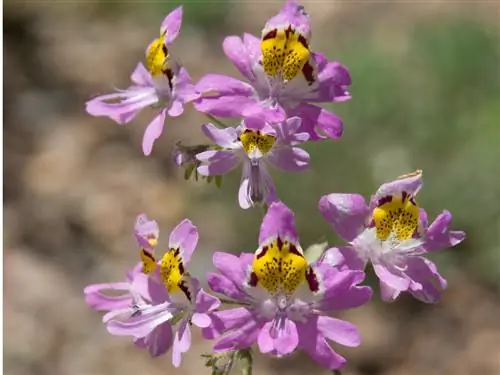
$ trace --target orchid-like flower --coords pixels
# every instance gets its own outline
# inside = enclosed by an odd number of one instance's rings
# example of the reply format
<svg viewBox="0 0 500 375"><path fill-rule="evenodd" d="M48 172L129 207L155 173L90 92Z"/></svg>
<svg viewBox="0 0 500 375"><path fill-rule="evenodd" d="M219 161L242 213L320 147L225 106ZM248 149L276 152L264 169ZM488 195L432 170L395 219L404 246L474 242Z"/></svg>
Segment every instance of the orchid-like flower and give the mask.
<svg viewBox="0 0 500 375"><path fill-rule="evenodd" d="M311 52L309 43L311 36L309 15L293 0L288 0L280 12L269 20L262 31L261 39L249 34L244 34L243 38L232 36L227 37L222 44L226 55L249 82L244 82L228 76L216 74L207 74L196 85L197 90L205 95L195 102L195 108L202 112L221 117L243 117L260 115L273 123L282 122L287 117L300 116L302 120L301 130L310 133L310 141L326 138L339 139L344 131L341 119L332 113L311 103L346 101L350 98L347 88L351 82L348 70L337 62L328 62L324 55Z"/></svg>
<svg viewBox="0 0 500 375"><path fill-rule="evenodd" d="M294 172L301 171L307 168L310 158L308 153L300 148L295 146L307 140L309 136L307 133L297 133L301 123L300 118L295 117L273 126L260 118L247 118L236 128L228 128L220 129L210 123L203 125L203 132L221 149L206 151L198 154L197 159L202 163L198 168L198 173L205 176L224 175L243 163L243 171L238 195L240 207L247 209L258 203L269 203L277 199L275 187L268 170L268 165L285 171Z"/></svg>
<svg viewBox="0 0 500 375"><path fill-rule="evenodd" d="M103 318L109 334L131 336L139 347L148 347L152 356L162 355L172 348L172 361L175 367L180 366L182 354L188 351L191 345L191 337L190 324L206 329L212 322L209 313L219 306L219 300L203 291L198 280L190 275L186 267L198 243L198 233L196 228L187 218L174 228L169 238L169 249L162 257L160 261L156 261L154 251L157 244L159 232L157 222L148 220L145 215L139 215L136 222L135 235L141 248L140 252L142 272L134 277L133 290L139 291L133 305L110 311Z"/></svg>
<svg viewBox="0 0 500 375"><path fill-rule="evenodd" d="M298 349L305 351L320 364L330 369L339 369L346 360L331 348L326 340L331 340L345 346L354 347L359 345L360 341L359 333L353 324L325 315L332 312L360 306L371 298L371 288L357 285L365 278L363 271L339 270L329 266L310 264L304 256L295 228L293 212L280 201L271 204L262 222L259 239L259 247L255 254L244 253L239 256L219 252L214 254L213 261L219 272L208 274L208 282L213 291L220 293L241 304L239 307L213 313L213 325L203 331L206 338L219 337L213 348L217 352L246 349L257 343L261 352L280 357L288 355Z"/></svg>
<svg viewBox="0 0 500 375"><path fill-rule="evenodd" d="M324 262L337 267L356 269L364 269L368 261L372 263L374 270L380 281L381 295L384 301L393 301L403 292L408 292L421 301L434 304L440 300L441 292L447 285L445 279L440 275L434 263L423 256L427 253L457 245L465 239L465 233L461 231L452 231L448 229L452 217L450 212L444 210L428 228L427 223L427 213L418 206L415 198L423 183L421 171L417 171L380 186L367 205L363 197L356 194L329 194L320 199L319 208L324 217L328 221L339 236L350 244L346 246L332 248L326 251L323 258Z"/></svg>
<svg viewBox="0 0 500 375"><path fill-rule="evenodd" d="M98 96L86 102L86 111L93 116L107 116L119 124L127 124L143 109L151 106L159 108L159 112L146 128L143 138L142 148L145 155L150 155L155 140L159 138L163 131L164 124L167 116L176 117L183 114L183 105L196 99L201 95L196 90L186 69L173 60L169 52L168 48L178 36L182 20L182 7L178 7L166 16L162 24L160 37L152 42L146 50L146 68L142 63L138 63L131 77L133 84L125 90L118 90L114 93Z"/></svg>

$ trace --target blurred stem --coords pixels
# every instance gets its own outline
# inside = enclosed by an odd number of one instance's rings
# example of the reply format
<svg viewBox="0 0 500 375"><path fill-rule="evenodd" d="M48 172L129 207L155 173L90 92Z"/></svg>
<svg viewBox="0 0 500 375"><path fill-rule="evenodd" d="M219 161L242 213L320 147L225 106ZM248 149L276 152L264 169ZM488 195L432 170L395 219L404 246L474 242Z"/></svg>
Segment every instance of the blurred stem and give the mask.
<svg viewBox="0 0 500 375"><path fill-rule="evenodd" d="M342 375L341 371L339 370L333 370L332 373L334 375Z"/></svg>
<svg viewBox="0 0 500 375"><path fill-rule="evenodd" d="M215 117L209 114L205 114L209 119L221 128L227 128L230 127L222 122L222 121Z"/></svg>
<svg viewBox="0 0 500 375"><path fill-rule="evenodd" d="M242 371L242 375L252 375L253 366L253 362L252 355L249 348L244 350L240 350L238 354L241 362Z"/></svg>
<svg viewBox="0 0 500 375"><path fill-rule="evenodd" d="M238 301L235 301L223 298L219 298L222 304L235 305L247 305L246 303Z"/></svg>

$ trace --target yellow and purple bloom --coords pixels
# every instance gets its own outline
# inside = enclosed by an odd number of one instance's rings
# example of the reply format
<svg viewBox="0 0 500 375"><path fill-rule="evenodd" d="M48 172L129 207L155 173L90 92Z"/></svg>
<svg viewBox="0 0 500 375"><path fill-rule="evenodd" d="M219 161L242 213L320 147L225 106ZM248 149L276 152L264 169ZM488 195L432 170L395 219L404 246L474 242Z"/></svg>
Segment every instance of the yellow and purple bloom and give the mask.
<svg viewBox="0 0 500 375"><path fill-rule="evenodd" d="M127 124L143 109L151 106L160 108L159 112L146 128L143 138L142 148L145 155L150 155L155 140L159 138L163 131L166 116L176 117L182 115L184 104L199 98L200 94L196 90L186 69L173 60L168 48L178 36L182 21L182 7L178 7L166 16L162 24L159 37L150 44L146 51L146 68L142 63L138 64L131 76L133 84L125 90L118 90L114 93L106 94L93 98L86 103L86 111L93 116L107 116L119 124Z"/></svg>
<svg viewBox="0 0 500 375"><path fill-rule="evenodd" d="M320 199L319 208L323 216L331 225L338 235L346 241L348 245L329 249L324 253L323 262L341 268L364 269L369 260L372 264L375 272L379 279L382 299L386 301L394 300L403 292L409 292L416 298L427 303L435 303L439 301L442 292L447 286L446 280L440 275L434 263L424 257L427 253L457 245L465 239L465 233L461 231L454 231L447 229L452 219L451 213L445 210L428 226L426 212L418 206L415 198L423 183L421 170L402 176L393 181L382 184L367 205L362 195L354 194L328 194Z"/></svg>
<svg viewBox="0 0 500 375"><path fill-rule="evenodd" d="M85 289L87 303L96 308L104 309L109 312L102 318L107 327L108 332L114 335L133 336L136 346L148 348L152 356L162 355L172 348L172 362L176 367L180 366L182 354L188 351L191 345L191 324L204 329L212 324L209 313L218 308L220 301L203 290L198 280L190 275L186 267L189 262L198 242L198 230L187 218L176 226L170 235L169 248L158 262L154 255L159 233L157 222L148 220L142 213L137 218L134 232L140 247L141 264L135 270L132 281L128 283L127 288L110 284L107 288L125 290L126 292L121 298L119 303L103 300L96 292L106 288L100 286L90 286Z"/></svg>
<svg viewBox="0 0 500 375"><path fill-rule="evenodd" d="M243 163L243 171L238 196L240 206L245 210L257 204L262 203L268 204L277 199L276 190L268 169L268 165L285 171L296 172L307 169L310 157L308 153L300 148L295 146L306 141L310 136L306 133L298 133L301 123L300 118L294 117L273 126L260 118L246 117L239 127L221 129L210 123L203 125L203 131L220 149L204 151L198 154L197 158L200 164L197 169L199 174L205 176L217 176L224 175Z"/></svg>
<svg viewBox="0 0 500 375"><path fill-rule="evenodd" d="M343 131L343 124L339 117L311 103L338 102L351 99L347 89L351 82L348 70L338 62L330 62L322 54L311 52L309 43L311 36L309 15L293 0L288 0L280 12L266 23L260 39L246 32L243 37L229 36L223 42L224 52L249 82L244 82L228 76L216 74L207 74L196 85L197 90L206 95L195 102L195 108L202 112L221 117L243 117L260 115L272 123L284 121L286 117L299 116L302 120L301 130L310 133L310 141L326 138L339 139Z"/></svg>
<svg viewBox="0 0 500 375"><path fill-rule="evenodd" d="M205 338L218 338L213 351L220 352L245 349L257 343L261 352L280 357L288 355L298 349L305 351L320 364L330 369L339 369L346 360L332 349L327 340L331 340L345 346L354 347L359 345L360 337L357 329L353 324L328 316L332 312L357 307L371 299L371 288L359 285L365 277L364 271L339 270L327 265L310 264L304 256L295 227L294 216L291 210L279 201L271 204L262 222L259 238L259 247L255 254L244 253L239 256L220 252L214 254L213 261L219 273L210 273L207 278L212 290L240 303L241 307L212 313L213 324L204 330Z"/></svg>

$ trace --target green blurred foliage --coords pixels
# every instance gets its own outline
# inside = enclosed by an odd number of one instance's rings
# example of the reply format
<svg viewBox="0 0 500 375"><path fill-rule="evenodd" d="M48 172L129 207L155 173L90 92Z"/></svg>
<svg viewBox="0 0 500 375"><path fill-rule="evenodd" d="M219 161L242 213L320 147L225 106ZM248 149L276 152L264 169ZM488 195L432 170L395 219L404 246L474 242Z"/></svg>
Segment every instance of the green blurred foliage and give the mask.
<svg viewBox="0 0 500 375"><path fill-rule="evenodd" d="M320 195L334 192L358 192L368 197L384 181L419 168L424 170L425 187L419 195L419 202L428 212L431 220L443 209L449 209L454 215L452 228L465 230L468 234L466 241L457 248L437 254L434 258L445 269L458 267L471 272L485 282L500 286L500 206L496 198L500 195L499 162L500 158L500 37L481 22L462 18L449 18L433 24L419 20L410 30L406 48L402 54L386 54L362 32L337 45L334 51L326 51L328 56L336 59L349 67L353 80L351 101L327 106L344 118L345 136L338 142L327 141L306 145L312 157L311 170L300 174L273 173L281 199L294 210L303 247L326 240L331 244L342 244L316 210ZM238 242L233 250L254 251L262 210L241 211L236 200L240 172L234 172L225 182L221 191L208 193L212 199L224 199L233 213L238 232ZM373 171L377 163L382 164L383 178Z"/></svg>

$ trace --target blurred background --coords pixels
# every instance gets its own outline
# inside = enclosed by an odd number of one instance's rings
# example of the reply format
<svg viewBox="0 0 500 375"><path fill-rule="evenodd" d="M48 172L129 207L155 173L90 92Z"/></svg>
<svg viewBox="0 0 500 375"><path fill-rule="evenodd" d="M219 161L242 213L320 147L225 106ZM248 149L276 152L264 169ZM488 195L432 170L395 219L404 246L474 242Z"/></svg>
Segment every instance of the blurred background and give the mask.
<svg viewBox="0 0 500 375"><path fill-rule="evenodd" d="M150 157L142 156L141 135L155 112L146 110L130 124L120 127L108 119L87 116L83 104L92 96L128 86L131 70L143 59L145 46L158 35L161 20L180 1L42 1L8 0L4 4L4 370L7 375L48 375L207 374L199 354L211 348L195 334L193 350L186 355L182 369L173 370L169 355L151 361L147 352L136 349L128 338L108 336L98 314L84 304L82 289L87 284L121 280L138 258L132 231L135 216L142 211L159 221L164 234L159 244L167 244L169 230L184 217L190 217L200 229L201 239L193 264L195 274L204 275L214 250L255 251L261 212L239 210L237 199L238 171L223 181L222 188L183 179L183 172L175 169L170 158L176 141L193 144L204 140L199 127L206 119L189 107L184 116L169 120ZM303 0L313 24L312 48L349 66L353 80L351 101L331 106L345 120L345 134L340 142L324 142L306 146L312 157L312 170L298 175L274 174L281 198L295 210L303 247L322 241L340 243L316 209L319 196L332 192L358 192L368 196L384 181L419 168L424 170L425 187L418 198L432 218L446 207L454 214L453 227L468 232L465 243L433 257L450 284L440 304L430 307L405 296L390 306L375 302L342 315L359 326L364 340L358 349L336 348L350 360L344 374L361 375L466 375L500 375L500 166L500 3L483 1L367 1ZM184 1L184 24L174 51L196 81L209 71L241 76L225 58L221 46L224 36L249 32L258 35L266 20L280 9L282 2L260 0ZM327 374L304 355L296 355L286 362L257 356L254 374Z"/></svg>

